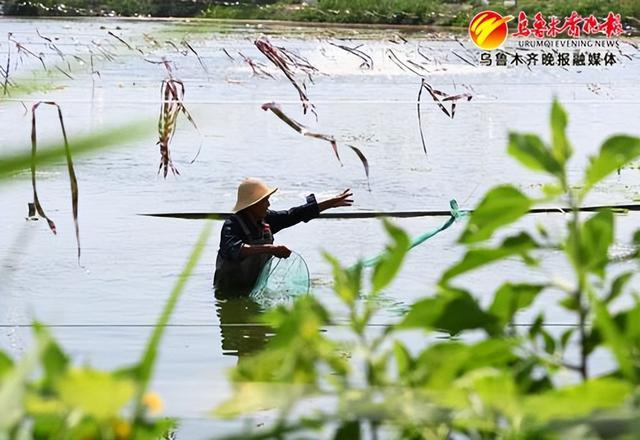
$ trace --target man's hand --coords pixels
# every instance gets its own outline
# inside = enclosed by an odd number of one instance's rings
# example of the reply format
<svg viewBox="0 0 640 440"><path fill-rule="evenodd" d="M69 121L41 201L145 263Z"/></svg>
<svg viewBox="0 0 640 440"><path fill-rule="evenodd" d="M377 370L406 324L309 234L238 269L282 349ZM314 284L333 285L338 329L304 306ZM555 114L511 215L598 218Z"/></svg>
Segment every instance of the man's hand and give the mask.
<svg viewBox="0 0 640 440"><path fill-rule="evenodd" d="M272 245L272 247L271 252L273 256L280 258L288 258L291 254L292 251L290 249L283 245Z"/></svg>
<svg viewBox="0 0 640 440"><path fill-rule="evenodd" d="M353 192L349 189L347 189L340 194L334 197L318 203L319 211L323 211L327 209L347 206L351 206L353 203Z"/></svg>
<svg viewBox="0 0 640 440"><path fill-rule="evenodd" d="M275 256L279 258L288 258L291 254L292 251L283 245L263 244L255 244L251 245L247 244L243 244L241 248L241 256L244 257L255 255L266 254Z"/></svg>

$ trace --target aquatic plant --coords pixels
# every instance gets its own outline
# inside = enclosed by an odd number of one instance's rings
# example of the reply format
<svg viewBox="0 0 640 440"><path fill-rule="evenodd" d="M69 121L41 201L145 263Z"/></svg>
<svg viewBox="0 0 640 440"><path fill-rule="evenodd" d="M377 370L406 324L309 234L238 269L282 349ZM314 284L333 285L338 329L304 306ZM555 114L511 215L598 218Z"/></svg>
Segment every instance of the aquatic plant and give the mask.
<svg viewBox="0 0 640 440"><path fill-rule="evenodd" d="M451 95L435 89L422 78L417 100L417 106L418 124L420 133L421 141L425 155L427 155L426 143L424 139L424 134L422 126L421 107L421 101L422 91L425 90L429 93L435 103L443 112L447 116L452 119L455 117L456 102L459 100L471 101L473 95L466 93ZM448 110L443 103L449 103L450 106Z"/></svg>
<svg viewBox="0 0 640 440"><path fill-rule="evenodd" d="M238 53L243 60L252 70L253 75L260 77L268 77L273 79L275 77L271 73L266 70L266 66L264 64L244 55L242 52L238 51ZM233 59L229 53L225 51L226 55Z"/></svg>
<svg viewBox="0 0 640 440"><path fill-rule="evenodd" d="M63 51L55 44L51 38L41 34L37 28L36 29L36 33L39 37L47 42L47 47L55 51L62 61L66 61L66 57ZM67 61L67 66L69 70L71 70L71 66Z"/></svg>
<svg viewBox="0 0 640 440"><path fill-rule="evenodd" d="M402 70L409 71L419 76L421 80L420 88L418 93L416 106L418 125L422 147L426 156L427 150L422 123L421 104L421 99L423 90L427 90L435 103L443 112L447 116L452 119L454 118L457 101L462 100L470 101L473 97L470 93L465 93L453 95L434 89L431 85L427 83L425 78L422 72L415 70L417 69L426 70L423 66L410 60L401 60L393 50L387 49L387 57ZM418 52L424 59L431 60L421 52L418 47ZM444 103L451 103L448 110Z"/></svg>
<svg viewBox="0 0 640 440"><path fill-rule="evenodd" d="M44 70L48 70L44 61L44 56L41 54L36 54L15 39L12 32L7 32L7 53L6 66L0 70L4 78L3 87L3 94L7 96L9 84L11 85L10 75L11 69L11 49L12 45L15 46L17 52L18 58L15 63L13 71L16 71L18 64L23 62L23 58L26 56L36 59L42 64Z"/></svg>
<svg viewBox="0 0 640 440"><path fill-rule="evenodd" d="M35 159L37 150L36 111L41 104L48 105L56 107L64 142L66 160L70 183L72 210L74 222L77 246L77 256L79 262L81 254L80 237L78 219L78 200L79 196L78 185L68 141L61 108L57 103L49 101L40 101L32 106L32 124L31 135L32 151L31 172L33 195L33 206L38 214L46 220L52 232L56 235L56 227L54 222L46 215L38 197L36 185L36 163ZM30 214L32 209L30 208Z"/></svg>
<svg viewBox="0 0 640 440"><path fill-rule="evenodd" d="M189 51L195 55L200 65L206 74L208 75L209 73L208 69L199 54L193 47L186 39L183 39L181 43L185 46L186 46Z"/></svg>
<svg viewBox="0 0 640 440"><path fill-rule="evenodd" d="M132 51L138 51L142 54L144 55L144 53L141 49L137 48L135 48L125 40L111 31L108 31L107 34L112 37L119 41L121 43L128 49Z"/></svg>
<svg viewBox="0 0 640 440"><path fill-rule="evenodd" d="M318 71L304 59L278 47L272 45L266 37L262 37L254 41L255 46L277 67L280 69L297 91L303 107L303 115L309 110L315 115L317 121L318 116L314 106L310 101L307 95L305 81L299 83L296 77L296 71L301 70L307 74L309 78L312 72Z"/></svg>
<svg viewBox="0 0 640 440"><path fill-rule="evenodd" d="M351 54L356 56L362 60L360 67L361 69L365 69L369 70L373 69L373 59L367 54L359 49L364 45L360 44L354 47L350 47L342 44L332 42L328 42L328 44L341 49Z"/></svg>
<svg viewBox="0 0 640 440"><path fill-rule="evenodd" d="M158 174L162 171L165 179L170 169L175 176L181 174L173 164L170 154L170 144L177 127L177 119L180 113L184 114L193 127L199 132L197 125L183 103L185 89L182 81L171 78L163 80L161 88L161 96L162 100L158 124L158 131L159 139L157 143L160 147L161 159ZM198 151L192 161L195 161L200 152L201 144Z"/></svg>
<svg viewBox="0 0 640 440"><path fill-rule="evenodd" d="M277 116L281 120L296 131L304 136L312 137L329 142L338 161L342 166L342 162L339 155L337 142L333 136L310 131L308 128L286 115L278 104L273 102L264 104L260 107L265 111L269 110ZM367 181L369 183L369 164L367 159L360 149L352 145L346 144L357 156L363 165Z"/></svg>

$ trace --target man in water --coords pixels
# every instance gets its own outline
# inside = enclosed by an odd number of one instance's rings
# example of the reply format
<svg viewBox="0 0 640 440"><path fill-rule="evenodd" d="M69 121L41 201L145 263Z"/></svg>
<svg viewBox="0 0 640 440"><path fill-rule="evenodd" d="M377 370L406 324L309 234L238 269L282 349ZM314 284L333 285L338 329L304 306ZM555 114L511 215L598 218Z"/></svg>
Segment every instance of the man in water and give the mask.
<svg viewBox="0 0 640 440"><path fill-rule="evenodd" d="M269 211L269 197L278 189L269 187L261 180L250 178L241 182L238 188L236 206L232 209L233 214L224 223L221 233L220 246L217 257L214 284L217 298L224 298L249 295L263 267L270 257L288 258L292 251L286 246L273 244L273 235L283 229L294 225L302 221L307 222L312 219L318 217L319 213L327 209L353 205L353 193L348 189L337 196L318 203L313 194L309 195L305 204L283 211Z"/></svg>

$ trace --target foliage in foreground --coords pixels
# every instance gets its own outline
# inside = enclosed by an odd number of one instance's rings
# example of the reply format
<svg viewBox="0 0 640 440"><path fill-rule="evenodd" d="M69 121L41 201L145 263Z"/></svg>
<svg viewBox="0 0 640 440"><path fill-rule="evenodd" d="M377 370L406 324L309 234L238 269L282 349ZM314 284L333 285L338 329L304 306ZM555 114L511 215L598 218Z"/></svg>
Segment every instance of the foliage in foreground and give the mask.
<svg viewBox="0 0 640 440"><path fill-rule="evenodd" d="M166 303L139 361L131 366L113 371L101 371L88 366L74 367L63 350L53 339L46 327L38 323L34 323L34 343L31 351L18 361L14 361L0 351L0 439L155 439L167 437L176 424L174 419L153 417L162 409L162 402L158 395L148 390L162 336L185 285L201 255L211 231L211 224L207 224L200 236Z"/></svg>
<svg viewBox="0 0 640 440"><path fill-rule="evenodd" d="M416 439L629 438L640 428L638 384L640 369L640 300L625 293L637 271L615 268L622 260L638 260L638 251L613 261L608 255L614 240L614 213L606 209L585 218L576 210L596 183L640 156L640 139L622 135L605 140L598 155L592 158L578 187L568 182L567 165L573 150L566 136L567 116L557 101L551 109L551 145L532 134L510 133L508 152L523 165L552 178L539 199L532 199L513 186L503 184L488 191L471 216L459 240L467 249L463 257L443 273L434 295L416 302L398 324L376 333L367 328L376 312L375 298L396 276L410 243L406 233L390 223L384 223L391 240L386 256L373 269L366 295L362 263L346 269L330 256L326 257L333 267L335 293L349 310L348 338L335 339L320 330L332 322L330 313L312 296L299 299L291 308L281 307L267 314L267 322L278 330L265 351L252 358L242 359L232 373L235 395L216 409L218 415L231 417L277 407L280 415L269 431L262 429L242 433L238 438L281 438L289 434L309 435L312 430L337 439L392 437ZM491 302L484 307L476 298L489 292L472 292L457 285L464 274L507 259L520 261L525 266L536 268L548 252L562 253L570 269L538 283L510 280L496 288ZM551 234L539 225L536 231L507 232L533 205L559 200L570 206L564 232ZM533 309L536 298L545 292L552 295L577 325L554 332L547 327L544 307L528 328L513 326L517 313ZM615 367L604 373L592 374L590 360L596 351L607 350ZM405 331L422 334L426 347L409 347L400 341ZM453 337L445 340L436 336L444 332ZM634 237L636 248L640 243L640 230ZM350 359L339 354L345 350L352 354Z"/></svg>
<svg viewBox="0 0 640 440"><path fill-rule="evenodd" d="M133 365L114 371L101 371L88 366L75 367L60 345L55 342L47 328L38 322L33 325L34 333L32 348L18 361L0 351L0 439L149 439L165 438L176 425L176 420L153 417L162 408L162 402L156 394L148 391L161 339L170 317L189 277L197 263L212 229L210 224L205 227L171 293L139 361ZM85 154L116 145L126 145L126 141L142 137L149 132L148 127L140 121L74 140L74 154ZM48 165L59 162L67 153L65 144L43 148L35 158L29 153L5 155L0 162L0 182L34 165Z"/></svg>
<svg viewBox="0 0 640 440"><path fill-rule="evenodd" d="M608 254L614 239L614 213L604 210L584 218L577 209L595 184L640 156L640 139L622 135L606 139L598 155L591 160L579 185L569 183L566 165L573 152L566 135L567 115L556 101L551 110L551 145L532 134L510 134L508 150L522 165L547 175L552 180L539 199L530 198L511 185L491 188L471 215L459 241L467 247L464 256L443 273L434 294L415 303L401 321L376 333L367 328L377 311L375 298L392 282L400 269L411 241L405 232L388 222L384 225L392 241L365 283L362 263L346 268L327 254L333 269L335 293L349 310L349 338L333 339L321 330L333 321L331 315L313 296L302 297L289 308L280 307L268 313L267 322L278 330L267 349L253 358L242 359L233 373L234 396L216 409L219 416L233 417L275 407L281 412L273 426L240 434L238 438L277 438L309 434L354 439L366 437L497 439L501 438L631 438L640 427L638 381L640 369L640 301L627 291L637 271L627 269L638 260L638 251L613 259ZM139 361L131 367L111 372L75 366L42 324L34 324L34 348L17 362L0 352L0 438L138 439L167 437L176 421L152 417L159 398L147 392L163 331L206 242L210 229L206 226L174 288ZM534 268L549 251L564 254L571 271L534 284L511 280L497 287L487 307L477 301L478 294L458 286L461 275L510 258ZM536 231L507 232L532 206L559 199L572 208L563 235L551 234L539 225ZM531 309L541 293L556 294L559 305L575 318L576 325L558 334L549 330L543 309L526 331L514 326L516 314ZM613 367L604 373L592 374L590 360L596 351L606 350L613 360ZM1 162L0 179L30 164L28 155ZM425 347L410 347L400 341L407 330L424 335ZM40 156L50 161L65 154L61 148ZM634 245L640 247L640 232L635 232ZM625 260L635 260L621 267L615 267ZM575 381L561 380L572 373ZM438 339L443 332L453 338Z"/></svg>
<svg viewBox="0 0 640 440"><path fill-rule="evenodd" d="M128 16L170 16L183 17L196 16L212 2L208 0L84 0L40 0L36 1L30 0L5 0L4 13L8 15L41 16L109 16L113 15Z"/></svg>

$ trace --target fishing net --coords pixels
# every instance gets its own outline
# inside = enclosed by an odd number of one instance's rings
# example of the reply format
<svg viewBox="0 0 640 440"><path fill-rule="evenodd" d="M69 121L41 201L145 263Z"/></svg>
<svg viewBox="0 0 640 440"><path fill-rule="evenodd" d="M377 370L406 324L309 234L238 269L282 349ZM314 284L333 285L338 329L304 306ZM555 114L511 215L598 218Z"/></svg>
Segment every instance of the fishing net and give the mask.
<svg viewBox="0 0 640 440"><path fill-rule="evenodd" d="M273 257L268 260L257 279L256 283L249 296L262 304L282 302L297 296L307 294L310 288L310 277L308 268L304 259L297 252L292 252L290 256L286 259Z"/></svg>
<svg viewBox="0 0 640 440"><path fill-rule="evenodd" d="M437 228L427 231L413 239L409 248L410 250L423 243L434 236L450 227L456 221L467 216L469 212L461 211L456 200L452 199L450 202L450 216L447 221ZM363 267L370 267L375 266L382 256L384 256L386 252L384 252L376 256L368 259L363 262Z"/></svg>
<svg viewBox="0 0 640 440"><path fill-rule="evenodd" d="M306 261L298 254L293 251L289 258L284 259L273 257L268 260L257 279L254 287L250 294L251 298L255 300L263 306L268 306L287 301L297 296L307 294L310 289L310 276ZM440 227L427 231L413 239L410 246L411 249L423 243L440 232L445 230L458 220L468 215L468 212L460 211L456 200L450 200L450 216ZM373 267L384 254L384 252L377 256L366 260L362 263L366 267Z"/></svg>

